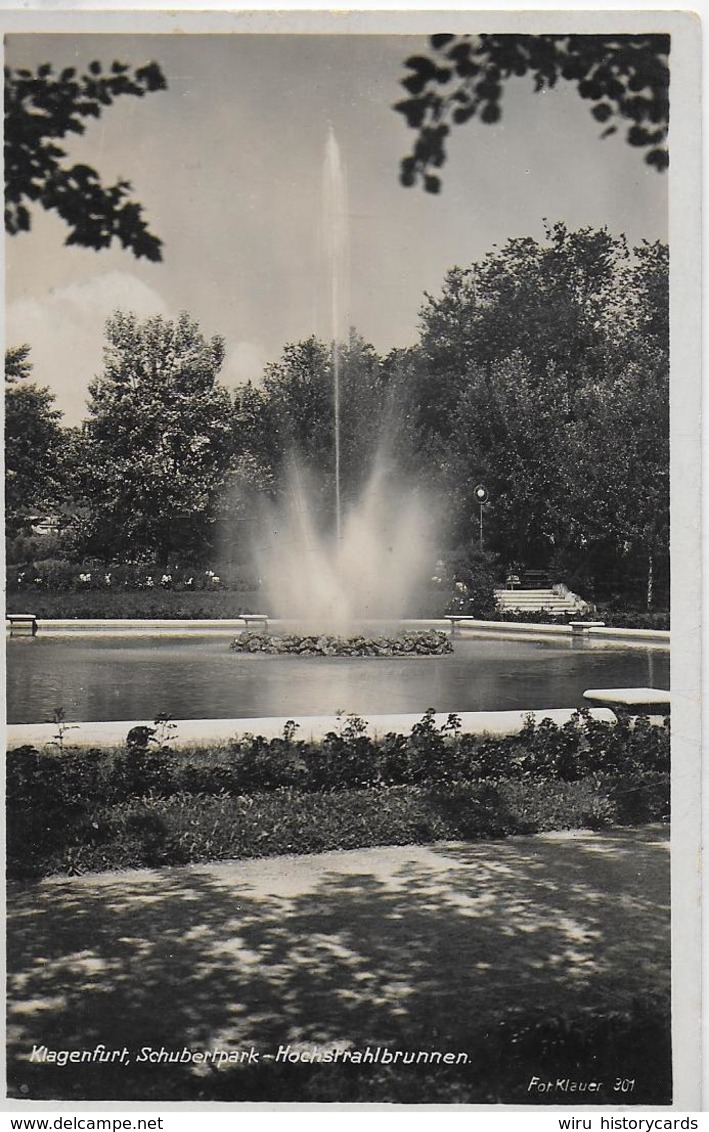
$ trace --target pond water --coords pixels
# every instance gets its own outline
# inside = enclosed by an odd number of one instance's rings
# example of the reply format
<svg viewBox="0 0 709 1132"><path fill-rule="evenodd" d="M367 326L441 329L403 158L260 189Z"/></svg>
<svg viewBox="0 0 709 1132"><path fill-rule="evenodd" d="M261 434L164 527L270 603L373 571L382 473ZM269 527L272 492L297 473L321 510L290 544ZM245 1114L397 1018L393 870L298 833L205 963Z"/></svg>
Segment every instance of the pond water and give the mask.
<svg viewBox="0 0 709 1132"><path fill-rule="evenodd" d="M240 654L229 651L229 636L193 632L182 636L92 636L51 634L7 639L7 716L9 724L49 721L55 708L64 707L67 719L90 721L151 719L163 711L175 718L238 718L330 714L339 710L364 714L416 712L432 707L441 712L582 707L587 688L642 686L669 688L669 651L592 642L509 640L463 637L454 639L455 653L436 657L396 658L329 658Z"/></svg>

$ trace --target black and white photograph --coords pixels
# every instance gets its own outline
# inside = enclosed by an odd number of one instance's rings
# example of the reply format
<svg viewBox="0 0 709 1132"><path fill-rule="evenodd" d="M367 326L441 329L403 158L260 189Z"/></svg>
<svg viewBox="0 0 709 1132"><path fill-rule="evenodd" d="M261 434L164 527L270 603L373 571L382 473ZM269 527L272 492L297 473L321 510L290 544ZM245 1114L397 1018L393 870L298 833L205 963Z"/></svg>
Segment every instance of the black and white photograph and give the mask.
<svg viewBox="0 0 709 1132"><path fill-rule="evenodd" d="M272 1105L511 1106L533 1109L699 1109L699 953L696 852L699 842L699 391L698 22L684 13L392 13L388 14L50 13L5 15L6 1104Z"/></svg>

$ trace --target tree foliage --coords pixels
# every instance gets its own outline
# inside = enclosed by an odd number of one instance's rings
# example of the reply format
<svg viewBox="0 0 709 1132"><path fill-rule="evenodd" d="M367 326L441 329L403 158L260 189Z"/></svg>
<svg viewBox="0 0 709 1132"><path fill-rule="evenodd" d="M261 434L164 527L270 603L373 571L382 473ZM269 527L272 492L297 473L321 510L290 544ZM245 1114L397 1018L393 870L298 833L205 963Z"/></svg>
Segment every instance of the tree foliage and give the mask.
<svg viewBox="0 0 709 1132"><path fill-rule="evenodd" d="M503 89L510 79L531 76L536 92L554 88L561 79L573 83L580 97L588 102L594 119L603 127L602 138L614 134L623 123L628 143L645 152L645 161L660 171L668 166L667 138L669 114L669 35L467 35L439 34L431 37L429 54L410 57L406 62L409 74L401 81L409 96L396 104L395 109L405 117L408 126L418 132L412 152L401 161L401 183L408 187L420 181L427 192L436 193L441 189L440 169L446 161L446 144L452 127L476 118L489 125L501 120Z"/></svg>
<svg viewBox="0 0 709 1132"><path fill-rule="evenodd" d="M7 347L5 355L5 383L12 384L19 380L23 380L30 376L32 371L32 364L29 358L31 348L29 344L24 344L18 347Z"/></svg>
<svg viewBox="0 0 709 1132"><path fill-rule="evenodd" d="M655 594L666 593L668 574L669 385L668 254L663 244L644 244L634 250L604 230L571 232L558 223L547 228L546 241L512 240L467 269L449 271L439 297L427 296L423 310L420 346L409 368L422 468L427 467L450 511L453 535L463 542L475 521L474 485L484 481L492 499L486 513L486 543L507 567L515 562L555 572L562 580L576 583L589 598L609 586L640 600L654 578Z"/></svg>
<svg viewBox="0 0 709 1132"><path fill-rule="evenodd" d="M382 357L354 331L336 350L315 338L288 344L258 384L243 385L232 399L217 381L224 350L219 337L208 341L187 314L172 322L117 313L108 323L105 367L90 387L89 419L80 432L63 431L61 473L75 497L84 535L78 548L105 560L193 561L211 555L220 523L230 529L229 558L245 564L260 519L262 498L281 500L291 492L289 469L295 457L308 485L318 527L330 530L334 523L334 358L340 381L342 502L345 508L358 497L383 449L389 457L398 493L420 484L433 509L445 515L444 541L436 547L454 596L476 610L489 607L492 579L525 568L545 570L589 599L662 606L667 601L669 572L669 376L668 251L661 242L629 248L624 238L588 228L573 231L559 223L547 225L544 239L514 238L469 266L448 271L439 294L425 296L418 344ZM54 452L58 418L46 390L21 398L29 365L26 346L9 352L7 394L16 409L12 436L31 432L19 415L32 416L35 433L23 469L9 489L14 513L52 494L39 491L43 454ZM490 497L484 513L484 555L478 553L478 509L474 488L484 482ZM8 445L10 475L24 449Z"/></svg>
<svg viewBox="0 0 709 1132"><path fill-rule="evenodd" d="M85 164L66 165L67 152L57 141L85 131L84 119L97 118L121 95L140 96L166 88L166 81L158 63L152 62L133 71L125 64L115 61L107 74L96 60L82 76L70 67L56 75L48 62L35 71L5 67L5 228L10 235L31 229L31 214L28 205L34 203L56 212L69 227L66 243L97 249L109 247L115 238L137 257L161 260L161 241L150 232L142 214L142 206L130 198L132 184L123 180L104 187L96 170Z"/></svg>
<svg viewBox="0 0 709 1132"><path fill-rule="evenodd" d="M654 351L637 355L611 387L593 386L583 391L576 421L572 426L572 448L574 459L568 463L566 513L567 527L584 549L586 559L611 558L626 576L635 577L644 585L645 605L652 607L655 587L668 585L669 509L669 393L667 357Z"/></svg>
<svg viewBox="0 0 709 1132"><path fill-rule="evenodd" d="M8 349L6 353L5 426L5 509L8 534L13 534L26 525L31 515L56 508L62 500L62 466L63 434L59 422L62 414L54 406L55 399L50 390L24 380L18 384L18 378L25 379L32 373L28 346Z"/></svg>
<svg viewBox="0 0 709 1132"><path fill-rule="evenodd" d="M421 313L418 412L422 432L433 432L445 439L453 425L457 404L471 385L470 367L488 367L514 355L523 357L531 368L531 381L542 381L551 365L572 386L609 375L609 369L618 365L619 338L628 334L615 313L619 301L629 313L633 276L624 267L630 255L623 238L614 238L604 229L571 231L563 224L546 225L546 240L539 242L530 237L512 239L467 268L456 267L447 273L440 296L427 295ZM615 336L609 332L609 321L618 328ZM631 297L639 302L637 286Z"/></svg>
<svg viewBox="0 0 709 1132"><path fill-rule="evenodd" d="M214 519L214 500L222 485L232 456L232 405L227 390L216 382L225 351L221 338L205 339L195 322L183 313L175 323L158 316L140 323L133 314L117 313L107 322L104 371L90 385L89 416L84 428L82 451L82 497L88 512L86 531L88 547L98 554L126 556L151 555L162 564L173 554L182 559L203 555Z"/></svg>
<svg viewBox="0 0 709 1132"><path fill-rule="evenodd" d="M335 432L333 348L312 337L304 341L286 345L280 360L267 367L263 382L264 414L267 434L271 437L273 470L276 481L284 483L286 470L294 456L319 495L318 505L324 513L331 512L334 495ZM341 470L344 500L356 498L371 473L391 416L387 377L381 360L372 346L352 329L347 342L336 345L339 388Z"/></svg>

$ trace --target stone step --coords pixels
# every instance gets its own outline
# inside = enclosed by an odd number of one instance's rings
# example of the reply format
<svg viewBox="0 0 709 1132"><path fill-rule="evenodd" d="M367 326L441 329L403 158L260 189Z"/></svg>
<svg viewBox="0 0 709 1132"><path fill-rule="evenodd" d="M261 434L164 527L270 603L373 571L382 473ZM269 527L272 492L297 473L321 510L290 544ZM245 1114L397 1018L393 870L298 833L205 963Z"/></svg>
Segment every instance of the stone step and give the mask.
<svg viewBox="0 0 709 1132"><path fill-rule="evenodd" d="M573 601L573 599L552 593L536 594L523 591L496 591L496 597L505 600L558 601Z"/></svg>
<svg viewBox="0 0 709 1132"><path fill-rule="evenodd" d="M502 604L538 604L545 603L551 605L575 606L573 599L543 596L541 597L529 597L526 595L496 594L496 599Z"/></svg>
<svg viewBox="0 0 709 1132"><path fill-rule="evenodd" d="M495 590L495 594L505 594L511 598L557 598L560 600L565 601L568 600L554 590L528 590L520 589L510 590L502 589Z"/></svg>
<svg viewBox="0 0 709 1132"><path fill-rule="evenodd" d="M547 611L552 613L577 612L579 607L574 599L561 596L549 588L540 588L536 589L499 589L494 592L499 609L510 611Z"/></svg>
<svg viewBox="0 0 709 1132"><path fill-rule="evenodd" d="M552 607L575 608L577 604L571 600L563 599L531 598L511 599L507 598L503 599L498 598L498 603L502 605L545 605Z"/></svg>

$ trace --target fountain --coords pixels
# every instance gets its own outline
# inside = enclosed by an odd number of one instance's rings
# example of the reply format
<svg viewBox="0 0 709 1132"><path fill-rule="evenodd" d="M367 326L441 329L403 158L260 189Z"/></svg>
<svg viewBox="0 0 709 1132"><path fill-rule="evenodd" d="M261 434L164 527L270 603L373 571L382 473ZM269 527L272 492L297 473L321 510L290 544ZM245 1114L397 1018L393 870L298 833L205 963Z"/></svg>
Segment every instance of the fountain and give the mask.
<svg viewBox="0 0 709 1132"><path fill-rule="evenodd" d="M321 241L325 262L326 277L329 281L329 322L333 378L335 477L335 513L336 533L339 540L342 532L340 448L340 365L338 341L345 328L342 324L343 315L348 310L347 287L349 272L349 229L346 174L333 128L329 125L323 174L322 207L323 225Z"/></svg>
<svg viewBox="0 0 709 1132"><path fill-rule="evenodd" d="M290 478L288 506L273 514L269 536L258 552L262 581L268 594L271 614L279 618L291 618L312 626L345 632L354 622L372 620L398 620L410 612L406 604L429 571L433 521L422 499L417 494L397 495L383 461L378 461L360 500L341 518L340 533L328 536L318 531L302 477L294 467Z"/></svg>
<svg viewBox="0 0 709 1132"><path fill-rule="evenodd" d="M394 468L382 450L376 459L372 474L359 500L345 510L342 503L340 445L340 341L347 328L349 268L349 231L346 175L333 127L328 130L323 171L321 250L327 289L327 319L332 361L334 433L334 531L321 531L317 525L308 488L294 453L289 479L286 506L270 513L267 537L261 538L256 557L272 616L294 619L311 627L346 632L357 622L383 619L396 622L412 611L407 607L414 592L430 572L434 531L431 507L419 493L398 482Z"/></svg>

